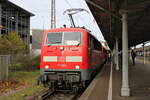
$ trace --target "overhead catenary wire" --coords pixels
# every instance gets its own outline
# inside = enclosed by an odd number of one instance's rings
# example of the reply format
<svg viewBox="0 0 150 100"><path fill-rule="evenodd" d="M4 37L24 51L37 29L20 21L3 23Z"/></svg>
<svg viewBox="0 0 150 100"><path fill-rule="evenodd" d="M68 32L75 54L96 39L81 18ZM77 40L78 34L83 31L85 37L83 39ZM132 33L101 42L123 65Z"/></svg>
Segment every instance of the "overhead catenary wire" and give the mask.
<svg viewBox="0 0 150 100"><path fill-rule="evenodd" d="M84 3L87 8L85 8L89 10L87 11L90 13L87 13L91 16L89 16L91 20L94 20L92 21L95 25L96 24L95 21L95 19L94 19L92 14L90 10L87 5L85 0L83 0L83 2L80 1L82 0L78 0L82 3ZM83 17L83 22L86 23L87 27L88 26L87 21L86 22L84 18Z"/></svg>
<svg viewBox="0 0 150 100"><path fill-rule="evenodd" d="M68 0L64 0L68 5L69 6L71 7L69 8L73 8L69 1Z"/></svg>
<svg viewBox="0 0 150 100"><path fill-rule="evenodd" d="M85 17L84 19L81 15L80 17L78 17L86 26L89 30L90 28L88 25L87 21L85 21Z"/></svg>

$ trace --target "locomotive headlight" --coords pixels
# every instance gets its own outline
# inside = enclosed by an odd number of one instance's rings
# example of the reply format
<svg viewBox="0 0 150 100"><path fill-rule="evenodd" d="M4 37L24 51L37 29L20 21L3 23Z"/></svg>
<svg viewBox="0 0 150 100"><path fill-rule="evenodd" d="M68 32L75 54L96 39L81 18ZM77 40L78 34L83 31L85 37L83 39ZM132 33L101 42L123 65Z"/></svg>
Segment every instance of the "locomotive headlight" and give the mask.
<svg viewBox="0 0 150 100"><path fill-rule="evenodd" d="M60 47L60 50L64 50L64 47Z"/></svg>
<svg viewBox="0 0 150 100"><path fill-rule="evenodd" d="M45 69L48 69L50 67L47 65L46 64Z"/></svg>
<svg viewBox="0 0 150 100"><path fill-rule="evenodd" d="M80 66L78 65L75 66L76 69L80 69Z"/></svg>

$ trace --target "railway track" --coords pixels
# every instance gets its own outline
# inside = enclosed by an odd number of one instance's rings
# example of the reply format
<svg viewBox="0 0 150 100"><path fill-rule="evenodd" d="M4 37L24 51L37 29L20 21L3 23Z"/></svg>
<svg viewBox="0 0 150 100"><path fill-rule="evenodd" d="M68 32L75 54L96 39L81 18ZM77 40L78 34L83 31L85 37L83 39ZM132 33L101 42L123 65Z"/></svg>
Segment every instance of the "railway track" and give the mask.
<svg viewBox="0 0 150 100"><path fill-rule="evenodd" d="M81 95L81 93L75 93L77 94L66 92L60 92L58 91L56 92L52 95L48 97L46 97L48 98L44 100L78 100L78 99Z"/></svg>
<svg viewBox="0 0 150 100"><path fill-rule="evenodd" d="M76 93L76 94L69 91L56 91L48 89L45 89L36 94L32 96L25 97L24 100L78 100L78 99L81 95L83 93Z"/></svg>
<svg viewBox="0 0 150 100"><path fill-rule="evenodd" d="M51 90L47 88L43 90L38 93L33 95L34 96L30 96L24 97L24 100L46 100L46 98L54 94L56 92L52 90Z"/></svg>
<svg viewBox="0 0 150 100"><path fill-rule="evenodd" d="M49 97L53 95L55 92L56 91L48 89L44 91L45 92L39 93L41 94L37 96L37 99L40 100L45 100Z"/></svg>

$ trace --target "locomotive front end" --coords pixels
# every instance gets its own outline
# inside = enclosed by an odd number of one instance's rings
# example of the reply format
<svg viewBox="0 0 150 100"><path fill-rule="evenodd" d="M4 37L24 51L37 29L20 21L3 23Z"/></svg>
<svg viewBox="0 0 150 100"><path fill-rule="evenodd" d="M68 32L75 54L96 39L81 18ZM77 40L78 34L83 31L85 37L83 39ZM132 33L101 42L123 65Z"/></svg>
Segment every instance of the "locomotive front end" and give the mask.
<svg viewBox="0 0 150 100"><path fill-rule="evenodd" d="M83 50L86 48L83 45L83 41L84 41L82 32L73 30L69 30L65 29L67 30L61 30L49 31L45 32L42 46L41 59L40 67L41 73L41 78L42 82L51 85L52 87L67 88L71 88L75 85L79 84L84 76L82 73L82 71L87 65L84 63L86 59L84 59L87 52L87 51Z"/></svg>

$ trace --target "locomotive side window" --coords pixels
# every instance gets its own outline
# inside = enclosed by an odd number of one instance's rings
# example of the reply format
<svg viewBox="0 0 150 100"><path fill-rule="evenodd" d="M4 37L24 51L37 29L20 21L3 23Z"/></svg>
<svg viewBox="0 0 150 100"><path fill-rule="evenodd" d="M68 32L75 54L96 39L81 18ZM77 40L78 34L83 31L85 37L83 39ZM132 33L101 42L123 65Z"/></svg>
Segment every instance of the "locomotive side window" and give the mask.
<svg viewBox="0 0 150 100"><path fill-rule="evenodd" d="M89 35L89 48L94 49L93 42L93 37L90 33Z"/></svg>
<svg viewBox="0 0 150 100"><path fill-rule="evenodd" d="M79 32L66 32L64 33L63 44L66 45L79 45L81 42L81 33Z"/></svg>
<svg viewBox="0 0 150 100"><path fill-rule="evenodd" d="M91 48L91 36L89 34L88 41L88 47Z"/></svg>
<svg viewBox="0 0 150 100"><path fill-rule="evenodd" d="M101 46L100 42L96 39L95 38L93 39L94 45L94 49L97 50L101 50Z"/></svg>
<svg viewBox="0 0 150 100"><path fill-rule="evenodd" d="M89 34L90 39L89 40L89 46L95 50L101 50L102 47L101 44L94 36L90 35Z"/></svg>
<svg viewBox="0 0 150 100"><path fill-rule="evenodd" d="M49 33L47 34L46 43L47 45L60 44L61 44L62 40L62 33Z"/></svg>

